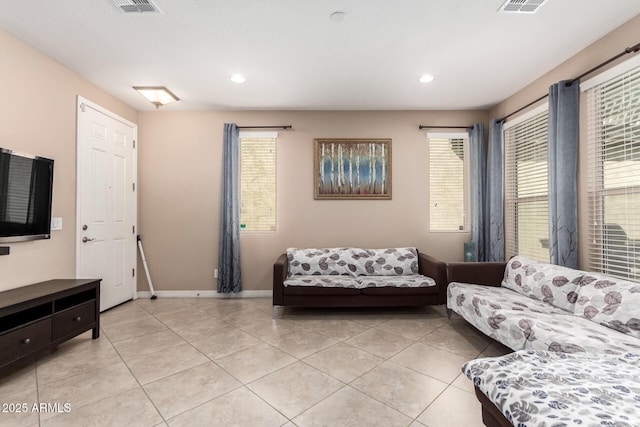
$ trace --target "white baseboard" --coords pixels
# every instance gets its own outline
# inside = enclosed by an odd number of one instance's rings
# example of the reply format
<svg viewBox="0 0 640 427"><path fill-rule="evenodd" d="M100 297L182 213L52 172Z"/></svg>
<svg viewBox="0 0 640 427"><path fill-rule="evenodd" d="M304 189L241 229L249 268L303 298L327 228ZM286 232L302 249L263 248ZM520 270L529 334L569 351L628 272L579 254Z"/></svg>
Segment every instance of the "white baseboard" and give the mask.
<svg viewBox="0 0 640 427"><path fill-rule="evenodd" d="M226 299L249 298L272 298L272 290L247 290L236 293L222 294L212 290L205 290L199 291L195 290L193 291L156 291L155 294L158 298L213 298ZM137 291L137 298L151 298L151 292L149 291Z"/></svg>

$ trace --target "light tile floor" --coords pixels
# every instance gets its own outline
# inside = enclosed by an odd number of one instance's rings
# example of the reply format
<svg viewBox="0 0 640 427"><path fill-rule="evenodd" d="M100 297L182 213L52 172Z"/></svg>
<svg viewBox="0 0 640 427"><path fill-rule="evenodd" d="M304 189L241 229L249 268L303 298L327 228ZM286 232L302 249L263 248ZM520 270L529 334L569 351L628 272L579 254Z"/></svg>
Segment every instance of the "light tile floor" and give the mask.
<svg viewBox="0 0 640 427"><path fill-rule="evenodd" d="M271 299L138 299L101 313L101 338L92 341L89 331L60 346L34 363L0 379L0 426L268 426L358 426L465 427L482 426L480 405L474 395L472 385L460 371L461 364L472 358L506 354L508 349L488 339L457 316L448 321L443 306L408 309L281 309L277 319L272 319Z"/></svg>

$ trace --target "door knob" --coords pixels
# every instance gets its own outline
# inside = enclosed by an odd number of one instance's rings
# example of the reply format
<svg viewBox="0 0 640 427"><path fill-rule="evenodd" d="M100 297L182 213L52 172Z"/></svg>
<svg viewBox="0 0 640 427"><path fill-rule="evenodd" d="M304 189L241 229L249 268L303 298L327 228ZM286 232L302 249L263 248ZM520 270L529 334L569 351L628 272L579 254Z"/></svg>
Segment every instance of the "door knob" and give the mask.
<svg viewBox="0 0 640 427"><path fill-rule="evenodd" d="M82 238L82 242L84 243L95 240L95 238L89 238L85 236Z"/></svg>

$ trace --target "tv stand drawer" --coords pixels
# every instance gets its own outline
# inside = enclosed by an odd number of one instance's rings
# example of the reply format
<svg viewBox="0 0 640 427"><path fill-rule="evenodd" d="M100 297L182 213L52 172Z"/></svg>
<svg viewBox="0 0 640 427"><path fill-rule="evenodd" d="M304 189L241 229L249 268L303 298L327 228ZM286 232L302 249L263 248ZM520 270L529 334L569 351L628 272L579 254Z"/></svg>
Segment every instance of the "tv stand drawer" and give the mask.
<svg viewBox="0 0 640 427"><path fill-rule="evenodd" d="M51 343L51 328L52 322L51 317L49 317L0 336L0 366L13 360L33 353L45 347Z"/></svg>
<svg viewBox="0 0 640 427"><path fill-rule="evenodd" d="M53 339L54 341L70 335L75 335L88 329L88 327L94 324L96 319L96 313L95 309L96 305L96 300L91 300L60 312L53 315Z"/></svg>

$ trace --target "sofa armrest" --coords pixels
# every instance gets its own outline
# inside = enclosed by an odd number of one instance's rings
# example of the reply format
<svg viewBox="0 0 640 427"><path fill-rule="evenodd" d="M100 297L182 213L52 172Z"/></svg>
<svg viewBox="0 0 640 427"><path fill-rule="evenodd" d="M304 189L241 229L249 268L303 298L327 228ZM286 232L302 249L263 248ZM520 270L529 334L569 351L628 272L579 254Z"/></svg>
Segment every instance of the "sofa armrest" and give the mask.
<svg viewBox="0 0 640 427"><path fill-rule="evenodd" d="M455 282L478 284L498 287L501 286L506 266L506 262L459 262L457 263L451 263L447 264L447 277L448 283Z"/></svg>
<svg viewBox="0 0 640 427"><path fill-rule="evenodd" d="M273 269L273 305L283 305L284 301L284 283L288 269L288 262L287 255L286 253L279 256L274 264Z"/></svg>
<svg viewBox="0 0 640 427"><path fill-rule="evenodd" d="M436 283L438 287L439 301L440 305L446 303L447 273L447 264L429 255L419 252L418 255L419 273L425 276L431 277Z"/></svg>

